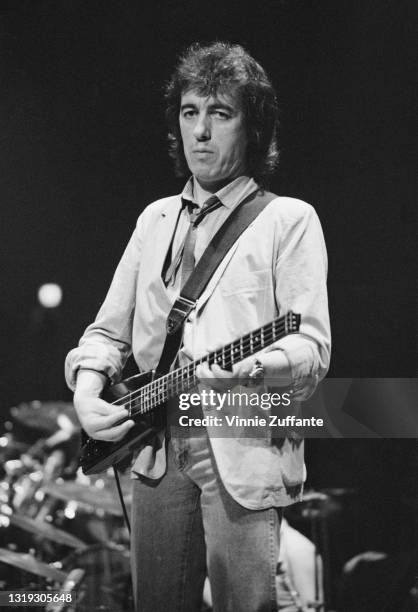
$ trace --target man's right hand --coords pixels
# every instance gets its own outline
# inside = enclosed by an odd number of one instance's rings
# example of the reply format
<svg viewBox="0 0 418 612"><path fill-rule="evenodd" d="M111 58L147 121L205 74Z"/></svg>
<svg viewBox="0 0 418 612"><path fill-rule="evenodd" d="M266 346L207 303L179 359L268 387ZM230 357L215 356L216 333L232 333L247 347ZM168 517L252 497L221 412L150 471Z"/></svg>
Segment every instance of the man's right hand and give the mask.
<svg viewBox="0 0 418 612"><path fill-rule="evenodd" d="M88 370L80 370L77 379L77 385L74 397L74 406L81 424L88 436L95 439L104 441L115 442L123 438L135 424L133 420L128 419L128 410L124 407L111 404L103 400L99 397L107 380L101 373ZM115 424L123 420L123 422L117 425Z"/></svg>

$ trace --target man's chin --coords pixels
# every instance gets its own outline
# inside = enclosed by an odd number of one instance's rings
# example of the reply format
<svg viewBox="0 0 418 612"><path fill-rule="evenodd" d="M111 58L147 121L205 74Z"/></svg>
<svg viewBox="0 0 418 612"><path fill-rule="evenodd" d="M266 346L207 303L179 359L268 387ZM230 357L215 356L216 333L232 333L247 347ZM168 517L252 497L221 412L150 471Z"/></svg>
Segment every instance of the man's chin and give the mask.
<svg viewBox="0 0 418 612"><path fill-rule="evenodd" d="M207 173L193 173L194 178L197 180L200 185L204 190L213 192L217 191L229 183L232 179L228 177L220 177L213 174Z"/></svg>

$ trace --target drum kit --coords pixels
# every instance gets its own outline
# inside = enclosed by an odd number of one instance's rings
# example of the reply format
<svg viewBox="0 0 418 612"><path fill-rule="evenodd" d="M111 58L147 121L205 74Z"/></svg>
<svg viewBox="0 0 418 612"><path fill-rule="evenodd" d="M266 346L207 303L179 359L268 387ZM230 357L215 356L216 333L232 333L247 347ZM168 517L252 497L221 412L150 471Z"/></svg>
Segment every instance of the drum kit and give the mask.
<svg viewBox="0 0 418 612"><path fill-rule="evenodd" d="M84 475L78 465L81 431L73 405L65 402L37 402L23 403L11 408L0 435L0 591L74 591L77 605L47 604L45 612L96 612L133 612L129 556L129 538L113 472L92 476ZM330 581L327 550L328 544L326 525L329 512L335 511L336 502L347 490L325 490L321 492L307 491L304 502L291 507L285 516L296 525L302 522L308 525L307 533L313 547L311 569L302 568L295 543L288 545L287 562L298 584L288 592L298 592L297 601L302 601L301 610L330 610L327 594ZM131 498L129 472L120 475L124 500L129 509ZM292 542L292 531L288 529L288 542ZM305 552L302 557L310 556Z"/></svg>
<svg viewBox="0 0 418 612"><path fill-rule="evenodd" d="M0 591L74 591L76 604L49 603L44 609L48 612L68 611L133 612L132 591L130 581L129 540L113 472L87 477L78 469L78 455L80 440L80 427L72 404L63 402L35 402L23 403L11 408L0 435ZM121 474L120 478L125 502L130 507L130 474Z"/></svg>

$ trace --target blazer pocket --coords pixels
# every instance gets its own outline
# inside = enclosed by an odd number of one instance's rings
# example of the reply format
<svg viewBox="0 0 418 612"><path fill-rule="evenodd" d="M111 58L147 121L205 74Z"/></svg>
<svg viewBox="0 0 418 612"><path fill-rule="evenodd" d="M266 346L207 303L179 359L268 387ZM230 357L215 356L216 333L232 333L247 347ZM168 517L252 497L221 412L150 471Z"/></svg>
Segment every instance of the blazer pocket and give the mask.
<svg viewBox="0 0 418 612"><path fill-rule="evenodd" d="M270 267L258 270L252 270L245 274L241 272L236 274L231 273L231 269L220 279L219 284L220 290L224 296L240 294L264 290L273 284L272 273Z"/></svg>

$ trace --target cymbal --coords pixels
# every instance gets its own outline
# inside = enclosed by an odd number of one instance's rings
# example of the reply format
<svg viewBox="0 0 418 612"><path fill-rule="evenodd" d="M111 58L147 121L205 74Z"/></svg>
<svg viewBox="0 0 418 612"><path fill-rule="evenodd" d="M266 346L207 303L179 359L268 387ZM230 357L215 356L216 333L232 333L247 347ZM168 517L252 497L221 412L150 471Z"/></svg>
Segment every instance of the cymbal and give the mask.
<svg viewBox="0 0 418 612"><path fill-rule="evenodd" d="M87 547L87 544L80 539L46 522L17 514L12 514L9 518L11 524L35 535L44 537L53 541L59 544L62 544L75 549L82 549Z"/></svg>
<svg viewBox="0 0 418 612"><path fill-rule="evenodd" d="M72 501L89 506L95 510L101 510L109 514L116 516L123 516L122 510L116 489L113 492L109 487L99 488L93 485L83 484L73 481L65 481L61 483L48 483L42 487L42 490L53 497L66 501ZM130 502L130 495L125 496L125 502Z"/></svg>
<svg viewBox="0 0 418 612"><path fill-rule="evenodd" d="M323 493L332 497L339 497L353 495L357 493L357 489L355 488L339 487L333 487L329 488L323 488L318 490Z"/></svg>
<svg viewBox="0 0 418 612"><path fill-rule="evenodd" d="M60 415L65 415L71 422L71 424L79 429L80 426L72 403L60 401L49 401L43 402L37 401L33 401L28 403L22 403L10 409L10 414L14 421L27 428L43 431L49 433L54 433L59 427L59 419Z"/></svg>
<svg viewBox="0 0 418 612"><path fill-rule="evenodd" d="M326 518L337 511L341 509L341 504L328 494L324 493L323 490L318 491L312 489L304 491L302 501L288 507L286 507L286 516L295 520L315 519L320 518Z"/></svg>
<svg viewBox="0 0 418 612"><path fill-rule="evenodd" d="M0 562L4 563L42 577L58 582L63 583L66 577L66 573L59 570L52 566L39 561L29 554L11 551L0 547Z"/></svg>
<svg viewBox="0 0 418 612"><path fill-rule="evenodd" d="M317 502L321 503L328 502L330 496L322 492L312 490L308 490L303 493L303 496L302 503Z"/></svg>

